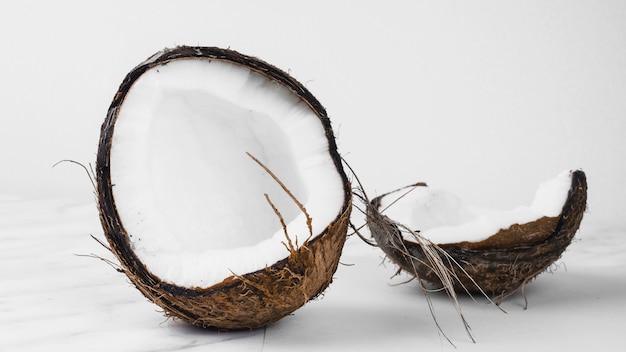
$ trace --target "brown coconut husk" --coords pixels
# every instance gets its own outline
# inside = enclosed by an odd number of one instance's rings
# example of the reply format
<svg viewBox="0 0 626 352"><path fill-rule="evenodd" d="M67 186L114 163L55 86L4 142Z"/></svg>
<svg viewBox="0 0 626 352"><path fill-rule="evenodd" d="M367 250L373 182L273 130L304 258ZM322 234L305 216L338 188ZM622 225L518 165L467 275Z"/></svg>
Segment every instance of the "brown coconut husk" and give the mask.
<svg viewBox="0 0 626 352"><path fill-rule="evenodd" d="M442 270L433 265L430 250L441 255L447 271L453 279L452 283L455 291L461 292L486 294L501 301L524 287L526 283L547 269L560 257L572 240L579 227L586 209L587 193L586 177L583 171L578 170L571 173L571 186L565 203L559 216L555 217L544 217L526 224L515 224L508 228L501 230L484 241L436 244L422 238L418 241L407 240L402 234L413 231L382 214L380 202L385 195L379 196L366 205L366 214L367 224L377 244L392 262L398 265L401 270L429 283L436 288L448 287L449 282L442 282ZM419 231L415 230L414 234L419 237ZM426 185L417 183L416 187Z"/></svg>
<svg viewBox="0 0 626 352"><path fill-rule="evenodd" d="M338 265L340 256L346 237L351 209L351 187L342 167L330 122L325 110L316 98L300 83L283 71L261 60L232 51L213 47L191 47L183 46L161 51L133 69L125 78L114 98L102 127L96 165L97 195L101 223L111 250L120 261L121 269L144 296L162 308L167 316L178 318L197 326L227 329L258 328L276 321L289 314L320 294L331 282ZM210 288L183 287L163 281L151 272L139 259L132 249L128 234L117 212L110 176L110 154L113 132L118 113L126 95L133 84L146 70L176 60L219 60L246 67L289 88L293 93L309 105L317 115L326 132L329 152L343 183L344 200L340 212L321 234L313 234L304 244L289 245L290 254L286 258L263 269L250 273L236 273Z"/></svg>

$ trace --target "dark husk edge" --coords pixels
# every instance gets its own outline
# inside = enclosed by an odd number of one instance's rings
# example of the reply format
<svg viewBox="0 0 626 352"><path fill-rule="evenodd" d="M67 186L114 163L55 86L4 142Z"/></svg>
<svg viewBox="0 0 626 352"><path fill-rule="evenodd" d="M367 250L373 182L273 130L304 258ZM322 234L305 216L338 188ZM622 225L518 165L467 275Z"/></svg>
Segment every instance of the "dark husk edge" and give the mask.
<svg viewBox="0 0 626 352"><path fill-rule="evenodd" d="M300 83L283 71L261 60L230 50L212 47L194 47L183 46L171 49L164 49L133 69L122 82L112 102L102 126L96 164L97 196L101 223L111 250L121 263L122 270L136 287L150 300L162 308L167 316L181 319L197 326L227 329L258 328L276 321L289 314L320 294L332 281L346 237L351 209L351 191L350 184L344 172L329 119L324 108L314 96ZM164 282L149 271L132 250L128 235L118 215L112 192L110 173L110 152L114 127L120 108L125 96L135 81L148 69L180 59L197 59L220 60L244 66L265 76L285 86L307 103L318 116L326 132L331 157L343 181L344 203L335 220L320 234L316 234L308 241L297 248L292 248L288 257L264 269L251 273L236 273L210 288L184 287Z"/></svg>
<svg viewBox="0 0 626 352"><path fill-rule="evenodd" d="M571 186L565 203L559 216L554 218L545 217L528 224L516 224L482 243L473 243L467 242L444 244L430 244L445 255L442 256L446 266L454 279L454 288L457 292L480 293L503 299L521 288L532 279L547 269L560 257L572 240L579 227L586 209L587 195L587 185L585 172L578 170L571 173ZM379 207L382 195L374 199L367 205L366 214L367 224L377 244L391 261L398 265L404 271L439 288L443 286L440 275L430 264L422 244L404 239L398 224L381 213ZM515 235L515 242L497 239L511 234Z"/></svg>

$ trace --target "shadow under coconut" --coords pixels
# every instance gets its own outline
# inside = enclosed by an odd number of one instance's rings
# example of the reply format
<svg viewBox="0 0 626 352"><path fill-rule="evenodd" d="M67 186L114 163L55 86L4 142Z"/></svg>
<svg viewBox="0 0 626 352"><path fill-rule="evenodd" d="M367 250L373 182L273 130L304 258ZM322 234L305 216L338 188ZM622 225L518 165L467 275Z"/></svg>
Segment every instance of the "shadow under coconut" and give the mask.
<svg viewBox="0 0 626 352"><path fill-rule="evenodd" d="M597 305L601 307L618 307L623 306L623 294L626 290L626 276L618 276L608 268L600 270L592 270L579 268L574 271L559 267L555 272L546 272L533 283L528 285L527 294L531 296L528 301L528 310L540 310L546 308L570 309L579 306L590 306ZM507 301L507 305L502 306L506 309L511 303L523 305L523 299L515 297L515 300Z"/></svg>
<svg viewBox="0 0 626 352"><path fill-rule="evenodd" d="M338 300L334 302L319 302L307 305L296 313L268 326L266 333L264 347L273 350L297 346L298 350L376 350L404 348L408 345L407 341L430 339L435 332L430 315L417 305L413 295L405 295L405 299L394 298L394 302L389 302L388 295L381 295L376 302L367 302L359 298Z"/></svg>
<svg viewBox="0 0 626 352"><path fill-rule="evenodd" d="M561 309L570 309L577 306L589 306L601 301L598 305L602 307L611 306L621 306L623 301L623 294L626 290L626 277L618 277L608 267L602 275L596 270L578 268L574 270L568 270L564 264L556 264L525 286L525 295L521 292L516 292L499 305L507 313L524 310ZM460 295L456 297L461 306L466 307L477 304L487 306L492 305L491 301L482 295ZM434 305L443 307L449 301L449 297L443 292L433 292L429 294ZM420 289L419 285L415 284L412 287L417 293Z"/></svg>
<svg viewBox="0 0 626 352"><path fill-rule="evenodd" d="M166 323L168 330L174 335L194 337L214 336L223 338L223 340L234 340L254 336L259 334L263 334L264 328L229 330L223 330L215 328L207 328L196 326L177 318L169 318Z"/></svg>

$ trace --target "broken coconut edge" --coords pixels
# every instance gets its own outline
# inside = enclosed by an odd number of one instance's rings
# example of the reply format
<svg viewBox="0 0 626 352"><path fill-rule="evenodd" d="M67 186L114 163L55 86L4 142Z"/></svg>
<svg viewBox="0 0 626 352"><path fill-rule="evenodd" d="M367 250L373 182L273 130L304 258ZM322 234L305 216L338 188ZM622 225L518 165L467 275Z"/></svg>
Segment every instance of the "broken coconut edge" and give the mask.
<svg viewBox="0 0 626 352"><path fill-rule="evenodd" d="M96 166L97 196L100 221L111 250L121 263L121 269L140 292L151 301L162 308L166 316L181 319L191 324L207 328L231 329L258 328L279 320L302 306L325 290L330 284L337 267L346 238L351 210L352 196L351 187L342 165L329 119L323 106L303 85L283 71L257 58L244 55L232 50L213 47L198 47L180 46L172 49L165 49L155 54L131 70L123 80L111 104L101 129ZM136 80L149 69L177 59L199 59L220 60L245 67L283 85L304 101L319 118L328 140L328 151L342 180L344 197L340 212L321 234L314 234L313 238L297 248L292 248L287 257L264 269L249 273L234 274L221 282L208 288L197 288L183 287L165 282L150 272L133 251L128 235L117 212L113 195L110 171L110 154L113 132L118 113L126 95Z"/></svg>
<svg viewBox="0 0 626 352"><path fill-rule="evenodd" d="M460 292L487 294L492 297L500 297L500 301L523 288L525 284L550 267L562 254L571 242L581 223L587 202L587 183L585 174L582 170L571 171L571 183L566 200L559 215L555 217L544 217L525 224L516 224L493 235L487 240L475 243L467 242L438 244L430 243L441 254L441 259L452 275L454 290ZM380 212L380 200L384 195L375 198L366 205L366 222L378 247L382 249L386 256L402 270L439 288L444 286L440 278L441 274L434 270L429 258L420 244L404 239L398 224ZM514 244L497 239L511 234L511 230L515 232L517 240ZM536 230L545 232L546 236L536 236ZM523 235L528 233L526 243Z"/></svg>

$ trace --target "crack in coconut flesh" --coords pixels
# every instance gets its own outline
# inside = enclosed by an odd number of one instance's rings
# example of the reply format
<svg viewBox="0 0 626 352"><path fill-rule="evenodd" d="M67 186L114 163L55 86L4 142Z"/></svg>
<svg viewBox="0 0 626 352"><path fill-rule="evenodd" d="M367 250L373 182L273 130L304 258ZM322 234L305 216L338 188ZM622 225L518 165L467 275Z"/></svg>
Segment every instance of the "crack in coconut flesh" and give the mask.
<svg viewBox="0 0 626 352"><path fill-rule="evenodd" d="M206 47L180 47L161 51L132 70L121 85L102 127L97 166L98 196L101 221L109 243L131 281L145 296L164 309L166 314L199 326L232 329L261 327L292 312L323 291L331 283L346 236L351 206L351 191L339 157L328 117L323 107L302 85L282 71L262 61L233 51Z"/></svg>
<svg viewBox="0 0 626 352"><path fill-rule="evenodd" d="M504 299L524 286L527 282L546 269L559 258L571 241L580 225L586 207L587 187L585 174L581 171L565 171L553 179L541 184L531 205L518 207L510 210L499 210L487 209L466 204L456 196L442 189L429 188L425 183L419 183L384 194L371 201L367 208L367 224L378 246L385 252L389 259L405 271L437 287L444 287L441 270L437 270L431 253L436 253L452 278L454 291L486 294Z"/></svg>

